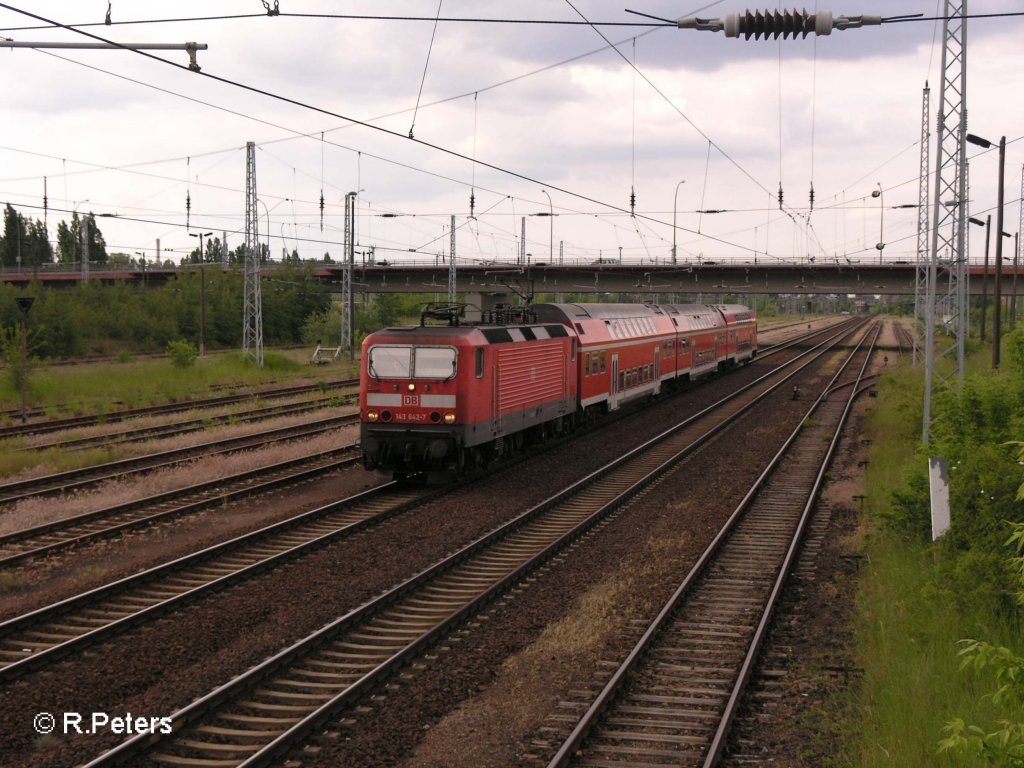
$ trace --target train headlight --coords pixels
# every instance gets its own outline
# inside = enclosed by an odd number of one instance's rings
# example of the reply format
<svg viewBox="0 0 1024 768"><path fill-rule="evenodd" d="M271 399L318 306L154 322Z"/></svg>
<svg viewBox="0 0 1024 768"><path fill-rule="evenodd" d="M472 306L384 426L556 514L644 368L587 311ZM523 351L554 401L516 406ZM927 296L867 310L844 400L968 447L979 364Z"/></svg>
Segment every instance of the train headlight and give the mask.
<svg viewBox="0 0 1024 768"><path fill-rule="evenodd" d="M416 383L409 383L408 385L408 389L410 392L415 391L416 387Z"/></svg>
<svg viewBox="0 0 1024 768"><path fill-rule="evenodd" d="M379 417L378 412L372 410L367 412L365 417L368 422L374 422L378 421Z"/></svg>
<svg viewBox="0 0 1024 768"><path fill-rule="evenodd" d="M451 424L455 423L456 419L456 413L446 413L443 418L445 424Z"/></svg>

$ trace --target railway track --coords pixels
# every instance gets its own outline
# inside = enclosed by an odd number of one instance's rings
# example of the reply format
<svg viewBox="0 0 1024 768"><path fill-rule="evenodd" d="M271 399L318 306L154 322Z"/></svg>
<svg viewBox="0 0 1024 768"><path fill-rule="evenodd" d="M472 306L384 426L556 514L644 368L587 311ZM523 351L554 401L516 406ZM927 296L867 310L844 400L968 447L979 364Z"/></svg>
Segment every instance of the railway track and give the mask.
<svg viewBox="0 0 1024 768"><path fill-rule="evenodd" d="M171 765L276 765L293 745L403 665L595 525L620 511L631 499L662 478L683 458L715 436L720 430L828 353L837 340L829 345L821 344L743 388L737 395L716 403L432 566L265 661L174 714L174 733L166 737L144 736L127 741L90 763L89 767L149 761Z"/></svg>
<svg viewBox="0 0 1024 768"><path fill-rule="evenodd" d="M858 345L819 396L807 414L641 638L591 703L574 706L577 723L548 764L548 768L571 766L716 766L724 750L728 734L791 566L795 558L842 429L862 382L881 326L874 327L871 343ZM855 370L855 377L840 385L840 377Z"/></svg>
<svg viewBox="0 0 1024 768"><path fill-rule="evenodd" d="M346 414L313 422L270 430L255 434L213 441L199 445L119 460L16 482L0 484L0 505L11 505L30 498L79 491L106 481L176 465L196 458L262 447L277 442L313 436L329 430L358 422L358 414ZM0 548L3 540L0 536Z"/></svg>
<svg viewBox="0 0 1024 768"><path fill-rule="evenodd" d="M98 511L0 536L0 568L10 566L34 557L53 553L61 549L117 535L130 528L134 528L208 506L210 495L221 500L216 483L202 485L206 496L189 503L175 506L175 492ZM275 440L292 439L308 434L301 425L250 438L239 438L196 447L119 461L31 480L0 486L0 503L10 504L35 496L60 493L84 488L115 477L123 477L130 473L148 471L202 455L235 450L265 443L268 437ZM321 422L314 431L324 430L356 420L357 416L352 415ZM155 517L145 511L152 503L168 507ZM807 340L802 338L790 343L789 350ZM776 347L772 353L785 351L783 347ZM822 336L823 332L818 331L813 336ZM247 493L243 485L241 494Z"/></svg>
<svg viewBox="0 0 1024 768"><path fill-rule="evenodd" d="M199 431L220 425L249 423L306 413L335 405L350 405L358 402L358 395L340 396L309 399L291 403L259 408L178 422L134 428L111 434L72 438L45 443L39 443L24 447L22 451L37 451L55 449L74 451L95 447L110 448L148 440L163 439Z"/></svg>
<svg viewBox="0 0 1024 768"><path fill-rule="evenodd" d="M183 412L188 410L216 408L259 399L264 400L281 399L314 392L350 388L358 385L358 380L351 379L342 381L285 387L269 390L177 402L142 408L124 409L98 415L52 419L0 427L0 440L18 436L54 432L86 426L94 426L101 423L114 423L133 418Z"/></svg>
<svg viewBox="0 0 1024 768"><path fill-rule="evenodd" d="M302 457L211 481L18 531L0 536L0 568L7 568L29 559L52 555L59 551L87 543L118 536L129 530L134 530L276 488L318 476L331 471L356 465L359 460L354 446L346 446L333 451Z"/></svg>
<svg viewBox="0 0 1024 768"><path fill-rule="evenodd" d="M913 353L915 343L912 335L899 320L893 320L893 327L896 340L900 357L908 353Z"/></svg>
<svg viewBox="0 0 1024 768"><path fill-rule="evenodd" d="M218 590L341 538L376 525L440 493L390 483L266 527L40 609L0 623L0 682L5 682L133 626L149 621Z"/></svg>

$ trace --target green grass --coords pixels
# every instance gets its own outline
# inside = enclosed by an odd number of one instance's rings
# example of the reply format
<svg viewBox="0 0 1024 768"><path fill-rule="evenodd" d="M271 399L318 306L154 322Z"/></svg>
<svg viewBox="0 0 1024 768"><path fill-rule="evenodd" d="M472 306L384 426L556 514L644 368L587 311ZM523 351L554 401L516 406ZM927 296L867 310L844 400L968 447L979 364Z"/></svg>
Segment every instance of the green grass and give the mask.
<svg viewBox="0 0 1024 768"><path fill-rule="evenodd" d="M60 366L39 366L30 375L30 406L44 408L52 417L99 413L230 393L233 388L292 384L348 378L358 375L354 364L347 363L322 366L308 365L308 351L298 350L287 352L267 352L262 370L244 359L240 353L212 354L198 360L193 367L177 368L167 358L119 361ZM20 408L20 392L15 391L9 377L0 377L0 409Z"/></svg>
<svg viewBox="0 0 1024 768"><path fill-rule="evenodd" d="M1022 649L1019 628L995 617L962 615L940 574L940 551L928 544L909 540L875 522L885 509L892 491L900 487L907 463L925 460L917 451L921 436L921 402L922 372L907 365L888 372L879 384L879 395L869 421L870 459L866 474L865 523L868 529L855 629L857 663L864 671L860 686L852 694L837 729L844 734L845 750L833 761L835 766L922 768L974 765L936 752L943 726L955 716L986 727L995 717L984 697L991 685L960 672L957 641L968 637ZM981 349L969 364L982 367L978 358L989 353Z"/></svg>
<svg viewBox="0 0 1024 768"><path fill-rule="evenodd" d="M903 541L890 532L879 532L869 537L862 589L858 599L857 656L864 673L857 697L851 706L846 727L852 735L843 764L867 768L899 766L905 768L966 765L963 761L936 754L943 726L957 716L974 723L992 723L994 714L983 697L990 686L959 671L958 640L968 637L983 637L998 644L1014 645L1013 629L995 624L986 625L961 617L937 579L932 549Z"/></svg>

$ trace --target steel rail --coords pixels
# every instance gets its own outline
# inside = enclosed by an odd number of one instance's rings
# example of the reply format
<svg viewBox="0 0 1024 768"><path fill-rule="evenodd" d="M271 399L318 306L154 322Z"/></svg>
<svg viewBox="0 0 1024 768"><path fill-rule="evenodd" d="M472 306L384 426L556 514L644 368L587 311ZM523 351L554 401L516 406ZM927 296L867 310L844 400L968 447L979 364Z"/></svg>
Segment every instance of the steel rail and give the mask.
<svg viewBox="0 0 1024 768"><path fill-rule="evenodd" d="M213 398L197 399L140 408L124 409L100 415L52 419L46 421L0 427L0 440L16 436L52 432L82 426L89 426L101 423L113 423L133 418L179 412L199 408L210 408L258 399L277 399L324 389L337 389L359 385L358 380L345 380L333 382L309 385L300 385L244 394L219 396Z"/></svg>
<svg viewBox="0 0 1024 768"><path fill-rule="evenodd" d="M308 479L339 468L355 465L359 460L351 455L356 449L352 446L345 446L336 450L286 461L157 495L14 532L0 537L0 545L6 549L21 547L18 551L0 556L0 568L87 542L110 537L130 529L138 528L285 485ZM163 510L151 511L162 504Z"/></svg>
<svg viewBox="0 0 1024 768"><path fill-rule="evenodd" d="M844 408L836 423L826 451L800 515L799 521L774 584L767 604L752 639L721 719L703 764L703 768L714 768L718 763L726 741L776 609L802 543L805 531L819 497L842 433L859 390L855 386L846 400ZM876 330L857 377L858 381L863 378L881 329L880 325ZM818 400L823 402L830 394L827 389Z"/></svg>
<svg viewBox="0 0 1024 768"><path fill-rule="evenodd" d="M366 530L443 493L439 490L404 488L395 483L388 483L212 546L0 623L0 683L42 667L109 636L153 619L209 593L224 588L284 562L307 554L322 546Z"/></svg>
<svg viewBox="0 0 1024 768"><path fill-rule="evenodd" d="M188 434L224 424L242 424L262 421L319 410L335 405L349 405L358 400L358 394L310 399L242 411L237 411L178 422L140 427L114 433L80 437L21 447L18 451L25 452L58 449L71 451L94 447L113 448L148 440L165 439L180 435Z"/></svg>
<svg viewBox="0 0 1024 768"><path fill-rule="evenodd" d="M563 768L571 763L600 720L619 697L645 657L677 613L684 600L691 596L697 583L705 576L757 497L779 467L787 453L804 430L807 421L834 389L836 381L857 354L855 349L812 405L807 414L756 480L715 537L701 555L629 653L589 706L548 764L548 768ZM824 468L818 472L817 479L797 530L802 534L807 510L813 507L824 472ZM834 436L822 468L830 462L836 439ZM845 417L845 411L836 431L837 436ZM758 642L763 635L761 631L755 632ZM784 563L787 568L790 561L788 555ZM756 656L756 649L747 656ZM744 680L748 673L740 673Z"/></svg>
<svg viewBox="0 0 1024 768"><path fill-rule="evenodd" d="M346 414L297 425L277 428L254 434L212 441L193 446L132 457L0 485L0 504L13 504L32 497L57 494L80 490L108 480L175 465L199 457L205 457L232 452L319 433L358 421L358 414ZM0 536L0 547L4 540Z"/></svg>
<svg viewBox="0 0 1024 768"><path fill-rule="evenodd" d="M211 749L218 757L203 759L159 753L154 759L182 765L229 764L248 766L274 764L290 745L455 626L661 477L685 456L720 433L723 420L708 429L705 417L717 408L712 405L589 475L373 600L330 623L172 715L175 737L181 737L180 748L190 750ZM742 394L749 398L747 410L797 374L788 370L797 361L812 354L809 350L783 366L784 370L763 376L717 404L723 407ZM163 740L153 734L132 738L89 763L88 768L134 760L142 751ZM215 741L202 743L190 737L187 727L223 705L229 708L220 718L229 725L199 726L199 732ZM734 422L745 411L739 408L728 413L723 421ZM238 723L261 723L261 732L238 727ZM225 760L231 751L248 756L232 763ZM297 682L281 678L296 665ZM244 746L232 748L228 737L244 738ZM583 500L584 492L598 498ZM818 355L827 353L822 343Z"/></svg>
<svg viewBox="0 0 1024 768"><path fill-rule="evenodd" d="M90 621L73 629L76 620L56 619L84 605L94 604L134 585L147 583L174 566L182 568L251 541L319 520L320 516L332 514L345 503L341 502L302 515L207 549L193 556L178 559L165 570L161 565L138 575L66 600L0 624L0 663L14 659L7 668L0 667L0 680L21 674L69 652L83 643L93 642L121 627L127 628L161 612L164 608L156 603L132 615L134 610L115 612L115 617L108 627L106 618L90 617ZM252 564L236 572L226 573L210 582L199 586L194 582L187 595L183 593L167 601L166 608L180 599L193 599L208 588L215 589L282 558L295 556L308 547L330 541L339 531L323 532L323 524L318 522L319 529L317 538L301 544L295 542L295 533L287 533L290 548L261 561L257 558ZM28 629L47 623L56 624L48 629L44 626L41 635L48 635L51 642L39 644L37 638L30 638L19 645L34 645L33 649L17 648L19 641L10 636ZM381 521L393 513L375 515L373 522ZM80 630L87 630L88 637L74 637ZM350 533L360 528L348 527L345 532ZM268 544L260 544L260 549L265 550ZM419 502L428 498L424 492Z"/></svg>

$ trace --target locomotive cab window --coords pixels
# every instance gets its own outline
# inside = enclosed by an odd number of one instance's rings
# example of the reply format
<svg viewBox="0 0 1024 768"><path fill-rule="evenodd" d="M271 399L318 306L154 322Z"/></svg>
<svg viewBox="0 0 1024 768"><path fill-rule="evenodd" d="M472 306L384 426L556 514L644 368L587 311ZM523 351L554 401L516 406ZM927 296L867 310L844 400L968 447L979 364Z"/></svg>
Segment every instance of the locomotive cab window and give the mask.
<svg viewBox="0 0 1024 768"><path fill-rule="evenodd" d="M602 374L606 373L606 367L607 355L606 351L601 351L599 359L600 371L601 375Z"/></svg>
<svg viewBox="0 0 1024 768"><path fill-rule="evenodd" d="M423 378L449 380L456 376L456 350L451 347L417 347L402 345L378 345L370 348L367 369L370 376L379 379L383 378L394 379Z"/></svg>
<svg viewBox="0 0 1024 768"><path fill-rule="evenodd" d="M482 378L484 374L484 351L481 347L476 350L475 363L475 370L476 378Z"/></svg>

